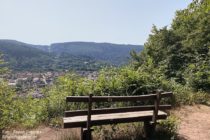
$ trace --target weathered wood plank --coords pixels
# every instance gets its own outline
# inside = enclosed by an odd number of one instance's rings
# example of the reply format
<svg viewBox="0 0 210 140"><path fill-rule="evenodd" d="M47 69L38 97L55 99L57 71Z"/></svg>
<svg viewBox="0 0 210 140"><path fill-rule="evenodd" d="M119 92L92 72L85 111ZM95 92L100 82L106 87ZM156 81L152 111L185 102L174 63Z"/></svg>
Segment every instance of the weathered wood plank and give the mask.
<svg viewBox="0 0 210 140"><path fill-rule="evenodd" d="M154 110L155 106L153 105L148 105L144 106L136 106L126 107L114 108L110 108L96 109L92 109L91 113L92 115L101 114L118 113L126 112L141 111ZM86 110L77 110L75 111L65 111L65 117L69 117L78 116L87 115L88 113L88 111ZM166 110L171 109L172 106L170 105L159 105L159 110Z"/></svg>
<svg viewBox="0 0 210 140"><path fill-rule="evenodd" d="M91 118L91 126L101 125L110 124L125 123L129 122L146 121L152 121L153 111L136 111L138 112L134 112L130 113L131 112L121 113L108 114L92 115ZM82 127L86 127L87 117L88 116L77 116L75 117L68 117L63 119L64 123L64 128ZM167 115L165 112L161 111L159 111L158 114L157 119L166 119Z"/></svg>
<svg viewBox="0 0 210 140"><path fill-rule="evenodd" d="M147 95L131 96L93 96L92 98L92 102L120 102L135 101L152 100L154 100L156 98L156 94L149 94ZM89 96L69 96L67 97L66 98L66 102L89 102ZM167 97L171 97L173 95L172 92L164 92L166 93L162 93L161 96L162 98Z"/></svg>

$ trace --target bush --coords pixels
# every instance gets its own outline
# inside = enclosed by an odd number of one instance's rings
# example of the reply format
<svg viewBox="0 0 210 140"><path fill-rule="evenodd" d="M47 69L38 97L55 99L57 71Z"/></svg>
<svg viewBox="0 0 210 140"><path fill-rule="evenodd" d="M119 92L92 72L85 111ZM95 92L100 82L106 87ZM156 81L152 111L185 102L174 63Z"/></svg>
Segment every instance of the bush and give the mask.
<svg viewBox="0 0 210 140"><path fill-rule="evenodd" d="M175 80L171 80L169 81L162 81L162 87L163 89L168 91L172 91L174 95L174 100L173 98L172 104L175 106L185 105L200 104L204 104L208 102L208 100L207 93L202 91L195 92L191 87L185 86L174 81Z"/></svg>
<svg viewBox="0 0 210 140"><path fill-rule="evenodd" d="M190 64L186 70L185 75L184 73L186 81L186 85L192 87L195 91L202 90L208 92L210 92L210 62L202 61L202 63L196 65L194 64Z"/></svg>
<svg viewBox="0 0 210 140"><path fill-rule="evenodd" d="M46 121L47 116L48 112L47 113L46 103L44 99L33 99L33 98L29 96L30 97L16 97L15 104L15 114L16 118L14 122L11 125L14 127L22 128L20 127L27 128L32 128L39 125L40 124Z"/></svg>
<svg viewBox="0 0 210 140"><path fill-rule="evenodd" d="M143 123L135 122L137 123L127 123L123 124L111 125L100 126L94 127L94 131L93 136L96 138L94 139L99 139L104 140L102 139L111 140L141 140L145 139L143 136ZM177 118L173 116L171 116L164 120L159 121L158 126L157 124L156 130L153 136L150 137L150 139L159 140L164 140L175 139L177 138L177 134L178 124L179 123Z"/></svg>
<svg viewBox="0 0 210 140"><path fill-rule="evenodd" d="M156 136L154 137L159 138L162 140L176 139L177 135L178 125L178 119L174 116L170 116L165 120L160 121L156 129Z"/></svg>
<svg viewBox="0 0 210 140"><path fill-rule="evenodd" d="M126 124L109 125L94 127L94 131L93 135L95 138L96 139L105 140L103 139L110 140L136 140L143 139L143 123L124 123Z"/></svg>
<svg viewBox="0 0 210 140"><path fill-rule="evenodd" d="M162 77L157 72L157 76L155 73L152 75L148 73L141 70L137 71L128 67L124 68L104 69L100 71L98 77L95 81L80 77L74 73L70 73L64 76L58 78L54 85L46 89L45 90L46 102L46 107L48 114L48 119L59 117L63 116L65 110L72 110L85 108L87 104L76 103L66 104L65 100L66 96L76 96L87 95L92 92L95 95L104 96L119 96L140 95L147 94L157 89L162 89L166 91L172 91L174 94L174 98L171 103L176 106L180 105L200 103L207 103L206 93L200 91L196 92L191 88L178 83L173 80L168 81ZM110 107L109 103L103 104L93 104L97 107ZM122 106L122 104L115 104L115 106ZM170 102L172 101L163 100L166 102Z"/></svg>
<svg viewBox="0 0 210 140"><path fill-rule="evenodd" d="M17 116L16 114L17 112L16 107L18 106L15 106L15 102L14 97L15 99L15 94L14 90L9 87L7 83L8 82L2 81L0 79L0 131L6 128L7 128L17 120ZM1 140L1 136L0 134L0 138Z"/></svg>
<svg viewBox="0 0 210 140"><path fill-rule="evenodd" d="M174 98L172 101L168 100L164 100L164 102L172 102L174 106L186 104L206 103L208 98L206 93L201 91L196 92L189 87L177 83L173 80L168 81L157 72L150 71L154 74L152 75L149 73L142 70L135 70L128 67L123 68L119 68L107 69L101 70L98 77L95 81L84 78L72 73L60 77L56 80L55 84L51 86L44 89L45 98L39 99L34 99L30 97L25 97L23 98L17 97L14 103L15 107L15 114L15 120L13 125L21 125L25 127L33 127L43 122L47 122L53 126L61 126L60 118L62 118L65 110L76 110L80 109L87 108L87 104L76 103L66 104L65 100L66 96L74 96L87 95L92 92L95 95L106 95L117 96L122 95L126 96L133 95L140 95L147 94L155 90L160 88L166 91L172 91L174 94ZM110 107L110 103L104 103L102 104L93 104L94 107ZM127 104L118 103L113 105L116 106L130 105L129 103ZM5 92L9 90L1 90Z"/></svg>

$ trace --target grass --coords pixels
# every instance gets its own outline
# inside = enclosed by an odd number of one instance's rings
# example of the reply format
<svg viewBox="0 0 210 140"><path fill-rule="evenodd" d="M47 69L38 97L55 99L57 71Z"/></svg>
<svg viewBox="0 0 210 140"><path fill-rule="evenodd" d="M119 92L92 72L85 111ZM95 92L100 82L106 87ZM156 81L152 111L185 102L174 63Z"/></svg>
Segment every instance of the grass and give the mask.
<svg viewBox="0 0 210 140"><path fill-rule="evenodd" d="M80 140L80 130L78 129L67 129L63 130L63 129L57 133L56 136L55 140Z"/></svg>
<svg viewBox="0 0 210 140"><path fill-rule="evenodd" d="M19 140L24 139L37 140L39 136L40 132L38 131L21 130L13 130L11 131L4 131L3 134L3 140Z"/></svg>
<svg viewBox="0 0 210 140"><path fill-rule="evenodd" d="M93 140L145 140L144 135L143 127L143 123L136 122L138 123L129 123L113 125L106 125L94 127L91 127L95 130L92 132ZM157 127L156 132L152 137L151 139L158 140L168 140L176 137L175 133L176 129L176 120L173 118L168 117L170 118L165 121L161 121L159 125ZM61 131L57 133L57 136L55 140L80 140L80 129L69 129L65 130L61 130Z"/></svg>

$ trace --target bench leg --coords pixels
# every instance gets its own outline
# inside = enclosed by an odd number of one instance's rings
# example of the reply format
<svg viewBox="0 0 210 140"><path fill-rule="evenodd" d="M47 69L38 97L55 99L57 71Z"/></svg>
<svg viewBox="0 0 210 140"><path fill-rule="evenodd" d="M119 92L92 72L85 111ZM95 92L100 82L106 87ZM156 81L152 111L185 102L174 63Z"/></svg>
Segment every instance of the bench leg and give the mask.
<svg viewBox="0 0 210 140"><path fill-rule="evenodd" d="M3 138L3 129L0 129L0 140L4 139Z"/></svg>
<svg viewBox="0 0 210 140"><path fill-rule="evenodd" d="M83 137L85 137L83 132L83 128L81 126L81 140L82 140L86 139Z"/></svg>
<svg viewBox="0 0 210 140"><path fill-rule="evenodd" d="M92 129L88 131L86 128L81 128L81 140L92 140L92 136L91 133Z"/></svg>
<svg viewBox="0 0 210 140"><path fill-rule="evenodd" d="M152 137L153 133L154 135L155 129L155 125L152 124L148 121L144 121L144 137L148 138Z"/></svg>

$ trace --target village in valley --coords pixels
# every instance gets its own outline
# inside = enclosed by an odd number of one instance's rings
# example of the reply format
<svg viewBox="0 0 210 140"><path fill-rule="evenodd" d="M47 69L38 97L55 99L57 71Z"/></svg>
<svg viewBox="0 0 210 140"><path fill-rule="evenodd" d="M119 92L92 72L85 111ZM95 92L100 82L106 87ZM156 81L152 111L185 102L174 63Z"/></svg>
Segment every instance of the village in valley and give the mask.
<svg viewBox="0 0 210 140"><path fill-rule="evenodd" d="M69 72L67 69L66 71L60 72L39 72L41 73L35 72L30 72L28 71L24 72L8 73L2 76L2 77L7 79L8 81L8 85L16 90L19 96L25 96L29 94L34 98L43 98L44 96L41 89L45 87L53 85L53 84L58 77L63 76ZM83 77L86 77L91 80L95 80L97 78L98 74L98 72L96 71L76 71L77 74Z"/></svg>

